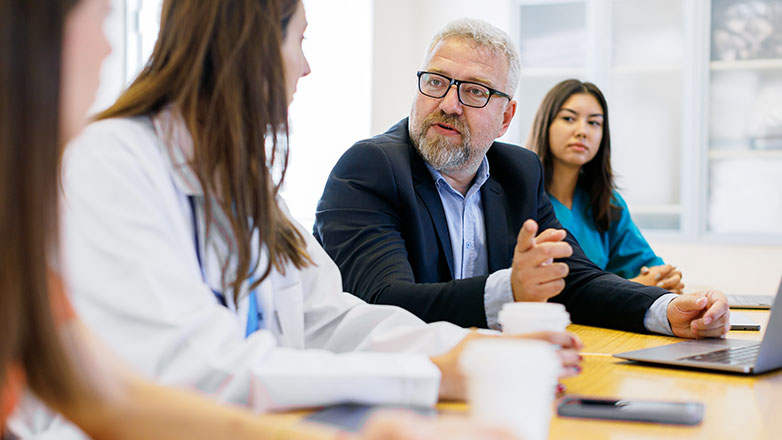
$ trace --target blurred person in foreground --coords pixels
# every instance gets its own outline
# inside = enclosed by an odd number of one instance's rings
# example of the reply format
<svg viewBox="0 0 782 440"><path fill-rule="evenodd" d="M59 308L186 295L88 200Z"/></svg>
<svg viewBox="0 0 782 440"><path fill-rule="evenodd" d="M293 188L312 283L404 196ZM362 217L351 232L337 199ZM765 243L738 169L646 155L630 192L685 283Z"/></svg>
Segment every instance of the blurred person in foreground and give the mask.
<svg viewBox="0 0 782 440"><path fill-rule="evenodd" d="M83 128L86 110L94 98L101 62L110 50L101 29L108 10L108 0L0 0L0 195L0 335L0 436L28 438L38 435L24 430L7 432L5 422L16 406L25 387L52 409L57 410L93 438L128 439L201 439L230 438L345 439L354 437L320 426L292 422L288 417L252 414L248 411L219 405L192 392L164 388L150 383L122 366L80 321L70 305L60 271L68 264L58 251L58 161L63 145ZM356 438L399 439L444 438L461 433L470 437L509 438L505 432L454 419L427 421L405 414L378 414ZM82 437L81 431L72 428L49 436L56 439ZM24 428L24 412L11 425ZM31 397L24 397L25 404L35 404Z"/></svg>

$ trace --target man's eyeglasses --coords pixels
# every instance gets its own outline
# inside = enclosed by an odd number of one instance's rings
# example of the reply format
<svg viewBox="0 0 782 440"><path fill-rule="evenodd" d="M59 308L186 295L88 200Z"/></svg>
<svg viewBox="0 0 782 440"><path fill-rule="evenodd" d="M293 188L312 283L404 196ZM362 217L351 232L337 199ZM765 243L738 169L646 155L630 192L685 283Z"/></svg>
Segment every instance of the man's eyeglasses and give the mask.
<svg viewBox="0 0 782 440"><path fill-rule="evenodd" d="M506 98L510 101L512 98L507 94L475 82L457 80L446 76L435 73L423 71L417 72L419 91L426 96L439 99L444 97L453 85L457 86L457 95L460 103L466 106L476 108L482 108L487 105L492 95L497 95Z"/></svg>

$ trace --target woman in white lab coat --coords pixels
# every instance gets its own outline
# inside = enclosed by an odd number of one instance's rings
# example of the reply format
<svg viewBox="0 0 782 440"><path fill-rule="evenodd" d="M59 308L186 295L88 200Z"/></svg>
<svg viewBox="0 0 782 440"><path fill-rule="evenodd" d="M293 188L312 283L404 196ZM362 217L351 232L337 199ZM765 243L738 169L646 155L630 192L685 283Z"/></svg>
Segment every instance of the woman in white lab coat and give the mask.
<svg viewBox="0 0 782 440"><path fill-rule="evenodd" d="M109 10L109 0L0 0L0 183L0 293L0 438L53 438L59 440L88 436L98 439L239 439L284 438L294 440L452 438L510 438L499 431L463 420L437 418L434 422L396 415L376 416L363 433L354 438L318 425L302 423L294 425L284 416L254 414L246 410L220 405L195 393L152 385L116 361L106 347L100 344L74 313L58 273L61 261L57 244L57 163L63 144L83 128L88 107L96 94L101 62L110 50L103 31L103 21ZM16 407L26 386L25 409L36 405L32 393L80 427L81 431L70 425L49 433L27 431L26 425L47 425L49 417L24 418L29 413L23 410L10 422L11 433L6 431L6 418Z"/></svg>
<svg viewBox="0 0 782 440"><path fill-rule="evenodd" d="M349 401L382 404L432 405L440 398L463 398L463 384L454 362L469 331L446 323L426 324L400 308L367 304L342 290L339 270L308 232L292 220L277 195L287 161L287 109L299 78L310 72L300 46L306 21L300 1L281 1L282 35L269 22L277 2L256 0L164 2L159 41L145 69L123 95L72 143L63 159L64 214L63 235L65 273L77 312L125 360L162 383L196 388L221 400L267 410L317 406ZM536 335L566 347L561 353L566 368L578 366L577 341L567 334Z"/></svg>

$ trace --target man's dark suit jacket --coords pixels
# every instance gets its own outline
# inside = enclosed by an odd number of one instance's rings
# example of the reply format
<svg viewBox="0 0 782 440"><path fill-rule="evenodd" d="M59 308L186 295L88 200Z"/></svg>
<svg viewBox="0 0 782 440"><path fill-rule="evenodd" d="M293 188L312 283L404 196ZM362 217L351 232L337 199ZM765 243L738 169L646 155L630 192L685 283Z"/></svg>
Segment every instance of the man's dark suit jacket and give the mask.
<svg viewBox="0 0 782 440"><path fill-rule="evenodd" d="M330 174L317 210L314 234L341 270L344 289L369 302L401 306L428 322L444 320L466 327L487 327L484 303L484 287L488 275L453 280L453 255L444 210L433 179L421 157L411 144L408 133L408 122L405 118L383 134L357 143L344 154ZM481 189L488 255L489 273L510 267L518 232L526 219L536 219L541 232L548 228L562 228L544 191L542 165L534 153L517 146L495 142L487 152L490 176ZM565 289L551 300L565 305L574 323L645 332L643 321L646 311L665 290L639 285L602 271L587 258L571 234L566 239L573 248L573 256L563 259L570 267Z"/></svg>

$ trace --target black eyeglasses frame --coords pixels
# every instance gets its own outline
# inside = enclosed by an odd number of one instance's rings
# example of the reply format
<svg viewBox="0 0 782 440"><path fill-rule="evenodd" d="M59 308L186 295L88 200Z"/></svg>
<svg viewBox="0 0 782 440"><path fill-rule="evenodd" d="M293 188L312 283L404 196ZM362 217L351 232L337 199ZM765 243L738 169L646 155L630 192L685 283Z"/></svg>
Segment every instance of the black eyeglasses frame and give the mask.
<svg viewBox="0 0 782 440"><path fill-rule="evenodd" d="M492 96L495 95L506 98L510 101L513 100L511 96L505 93L487 86L487 85L472 81L464 81L455 79L436 72L422 71L418 71L416 75L418 79L418 91L425 96L437 99L440 99L446 96L452 86L457 86L457 96L460 103L465 106L473 108L483 108L487 106L490 101ZM489 90L489 95L485 103L481 106L477 106L465 103L461 97L461 84L474 84ZM436 75L449 81L449 85L444 89L444 93L440 96L431 95L424 92L421 88L421 76L425 74Z"/></svg>

